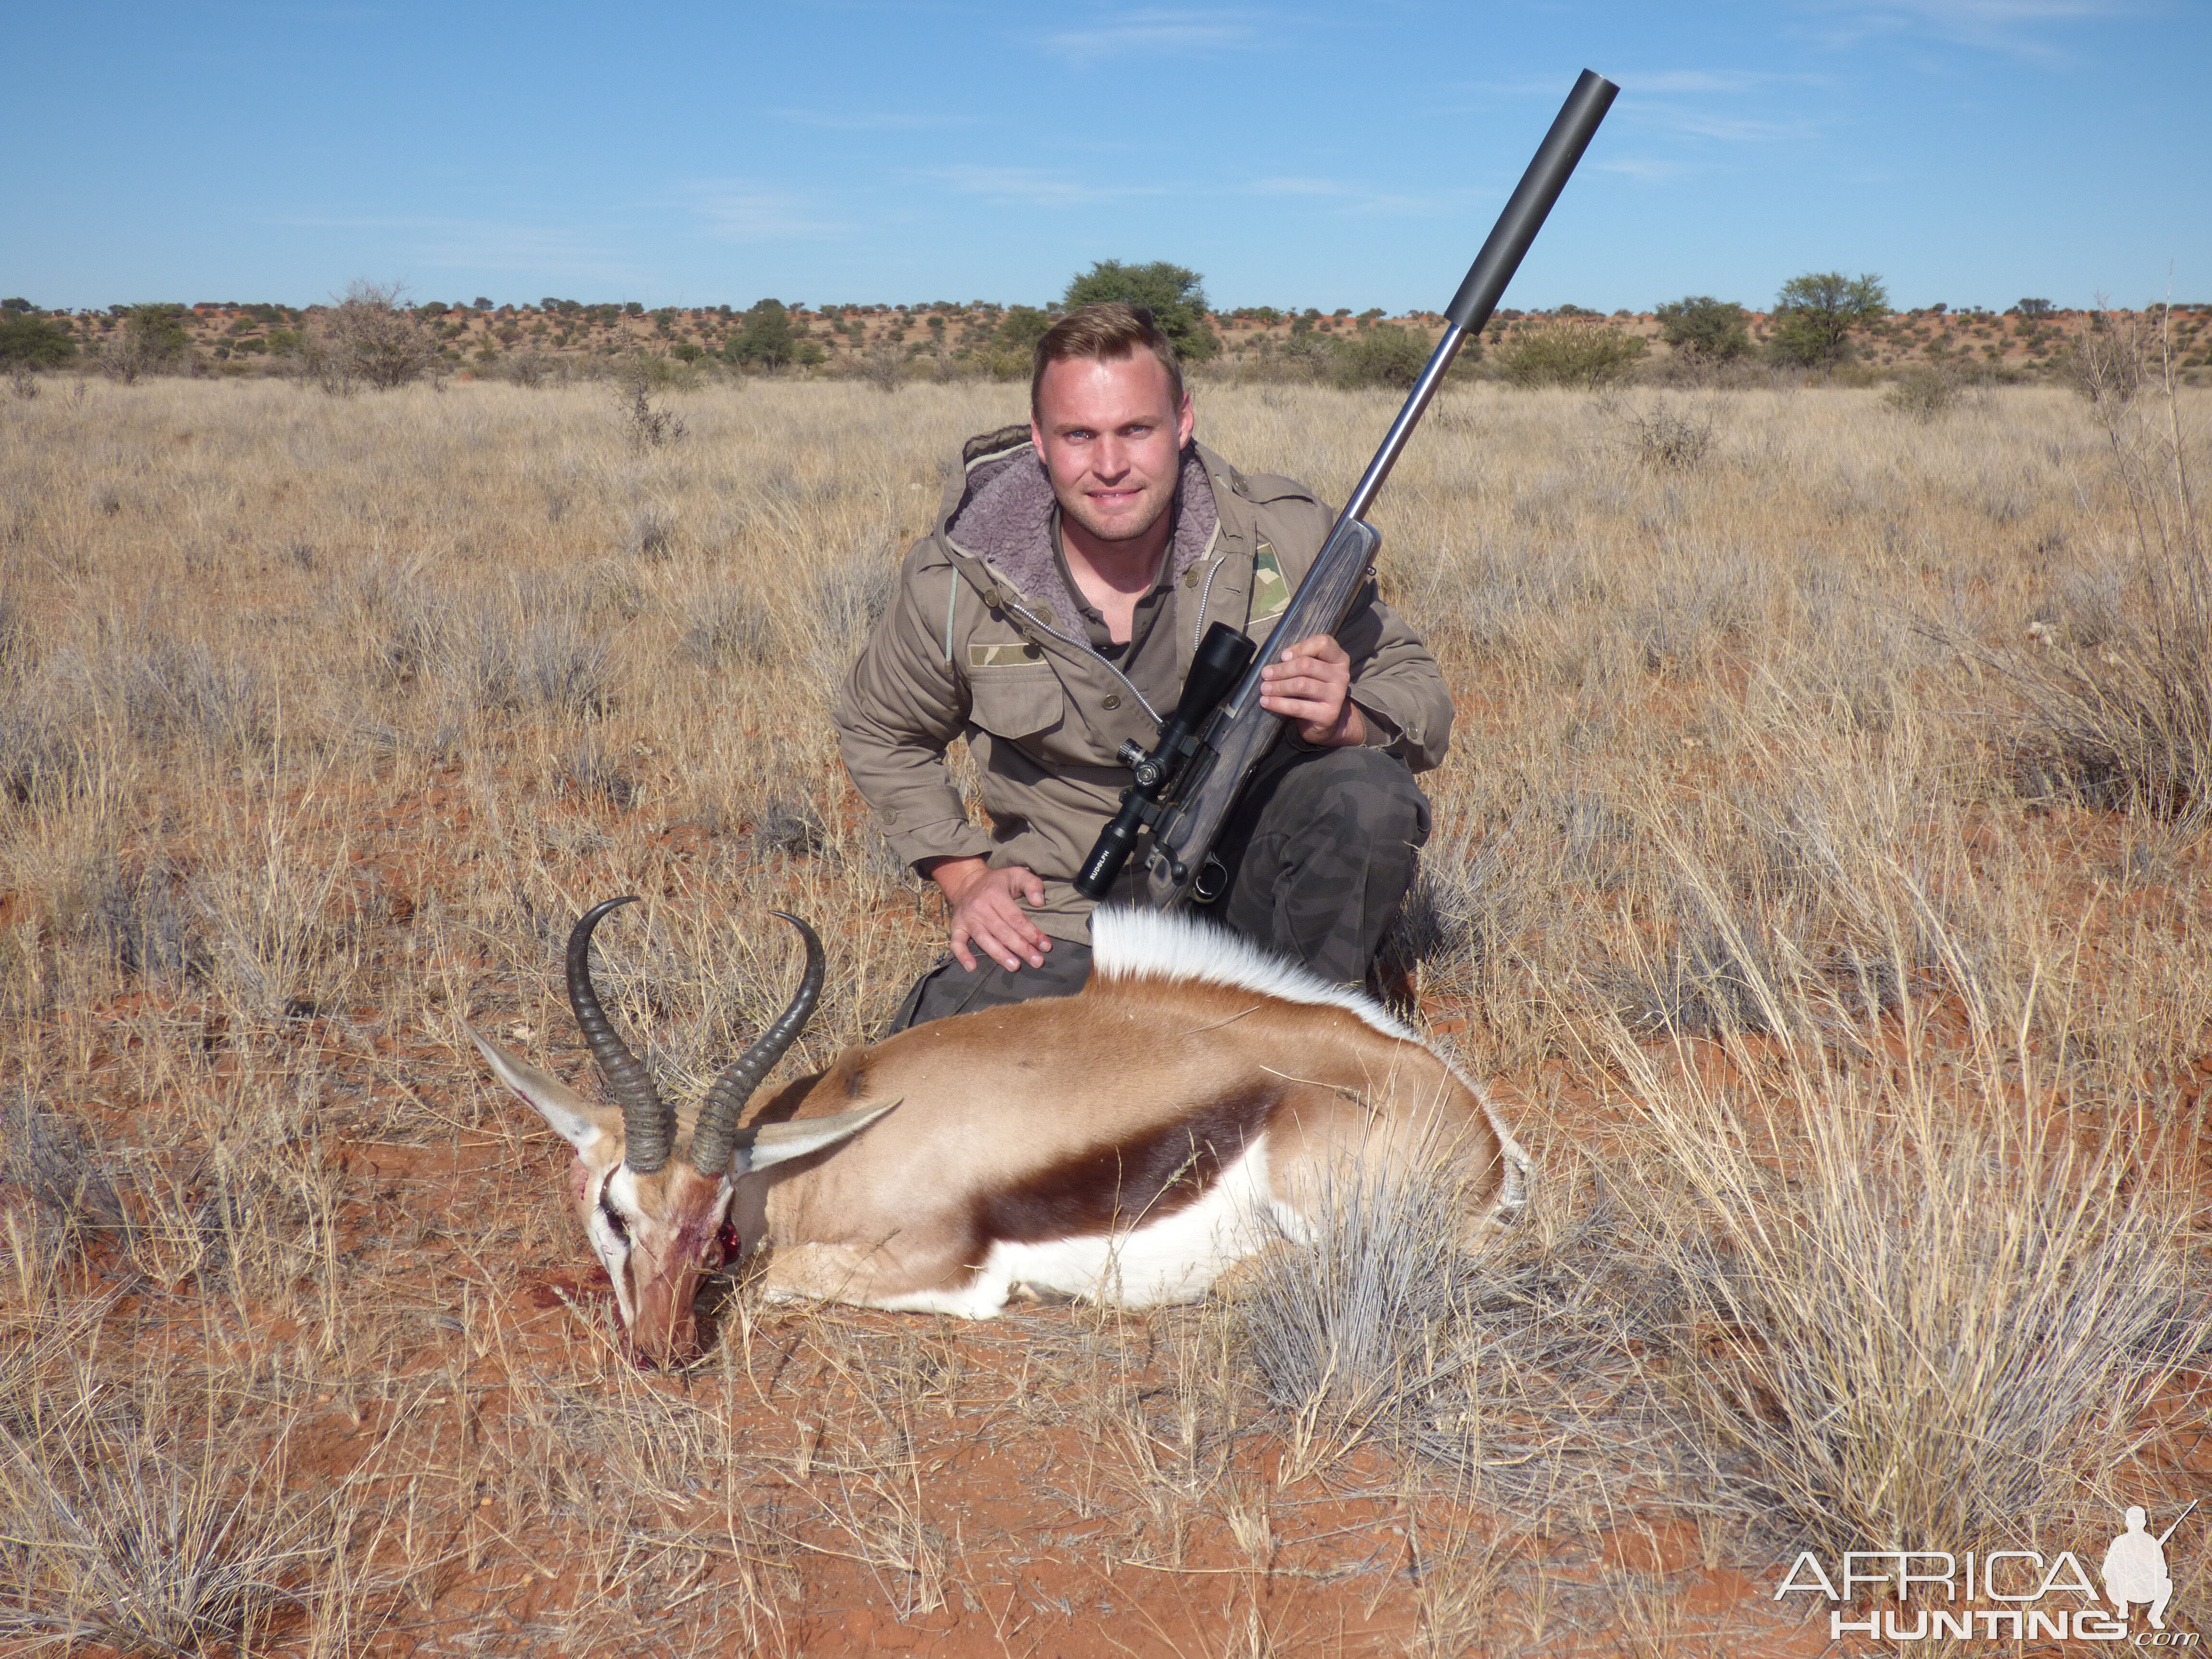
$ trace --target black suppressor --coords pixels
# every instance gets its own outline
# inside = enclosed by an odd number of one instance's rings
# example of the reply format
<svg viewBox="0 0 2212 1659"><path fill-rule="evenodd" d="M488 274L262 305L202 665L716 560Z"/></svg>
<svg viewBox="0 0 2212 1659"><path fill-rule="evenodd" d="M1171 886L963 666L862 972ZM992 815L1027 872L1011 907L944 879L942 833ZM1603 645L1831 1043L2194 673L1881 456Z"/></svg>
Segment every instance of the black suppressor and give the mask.
<svg viewBox="0 0 2212 1659"><path fill-rule="evenodd" d="M1218 621L1207 630L1197 650L1175 712L1161 730L1157 746L1148 753L1134 741L1124 744L1117 757L1134 773L1133 787L1123 793L1120 811L1101 834L1073 884L1079 894L1095 901L1104 899L1135 848L1141 830L1158 818L1162 799L1199 749L1198 734L1247 668L1255 649L1254 642L1232 625Z"/></svg>

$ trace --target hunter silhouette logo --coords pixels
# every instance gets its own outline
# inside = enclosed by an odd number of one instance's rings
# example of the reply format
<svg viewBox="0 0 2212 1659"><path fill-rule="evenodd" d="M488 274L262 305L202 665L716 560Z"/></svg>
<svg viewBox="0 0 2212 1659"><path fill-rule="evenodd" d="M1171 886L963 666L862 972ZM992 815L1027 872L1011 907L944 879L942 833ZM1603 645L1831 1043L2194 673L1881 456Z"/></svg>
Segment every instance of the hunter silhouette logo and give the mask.
<svg viewBox="0 0 2212 1659"><path fill-rule="evenodd" d="M2148 1510L2132 1505L2124 1512L2125 1529L2107 1547L2101 1563L2102 1597L2082 1559L2069 1550L2048 1559L2038 1551L2014 1548L1960 1553L1928 1549L1851 1552L1828 1561L1814 1551L1801 1552L1774 1593L1775 1599L1809 1592L1828 1600L1831 1640L1854 1634L1890 1642L1960 1640L2116 1643L2142 1648L2197 1648L2198 1633L2168 1632L2165 1616L2176 1589L2164 1547L2198 1504L2192 1501L2160 1534L2149 1534ZM1870 1594L1881 1603L1855 1620L1837 1604L1858 1602ZM2130 1631L2136 1607L2148 1613L2148 1628Z"/></svg>
<svg viewBox="0 0 2212 1659"><path fill-rule="evenodd" d="M2121 1620L2129 1619L2131 1603L2148 1606L2151 1627L2162 1632L2166 1627L2163 1616L2175 1589L2167 1570L2163 1546L2197 1504L2194 1500L2165 1532L2154 1538L2147 1533L2148 1513L2142 1506L2130 1506L2124 1513L2126 1530L2109 1545L2101 1568L2108 1601L2114 1605Z"/></svg>

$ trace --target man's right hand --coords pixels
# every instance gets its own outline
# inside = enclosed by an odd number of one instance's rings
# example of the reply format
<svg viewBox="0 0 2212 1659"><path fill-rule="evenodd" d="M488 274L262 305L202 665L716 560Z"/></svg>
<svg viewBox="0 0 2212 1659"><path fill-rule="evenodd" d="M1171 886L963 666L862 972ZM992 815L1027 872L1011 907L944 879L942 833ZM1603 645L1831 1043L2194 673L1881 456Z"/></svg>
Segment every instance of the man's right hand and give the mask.
<svg viewBox="0 0 2212 1659"><path fill-rule="evenodd" d="M1024 914L1020 905L1042 906L1046 892L1042 880L1027 868L1017 866L992 870L984 857L973 856L939 860L925 872L943 890L952 910L950 932L951 950L966 971L975 972L977 964L969 946L972 944L1009 971L1016 971L1024 958L1031 967L1040 967L1052 943Z"/></svg>

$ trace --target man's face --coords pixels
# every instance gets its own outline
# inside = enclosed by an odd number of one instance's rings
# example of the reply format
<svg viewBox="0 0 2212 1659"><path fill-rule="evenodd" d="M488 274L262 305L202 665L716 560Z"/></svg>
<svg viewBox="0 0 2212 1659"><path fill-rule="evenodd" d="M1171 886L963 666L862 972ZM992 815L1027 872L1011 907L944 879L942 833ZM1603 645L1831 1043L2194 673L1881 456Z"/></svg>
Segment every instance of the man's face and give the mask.
<svg viewBox="0 0 2212 1659"><path fill-rule="evenodd" d="M1032 434L1065 515L1100 542L1119 543L1141 537L1161 520L1171 503L1179 475L1179 454L1193 431L1194 416L1188 394L1175 406L1166 369L1148 349L1122 358L1058 361L1048 365L1040 386Z"/></svg>

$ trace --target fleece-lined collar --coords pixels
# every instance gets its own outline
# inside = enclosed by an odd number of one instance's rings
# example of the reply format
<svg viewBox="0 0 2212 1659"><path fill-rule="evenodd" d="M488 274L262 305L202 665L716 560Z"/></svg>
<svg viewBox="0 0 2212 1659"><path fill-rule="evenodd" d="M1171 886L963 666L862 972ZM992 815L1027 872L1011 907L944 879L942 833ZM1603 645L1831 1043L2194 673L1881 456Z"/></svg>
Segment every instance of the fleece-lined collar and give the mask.
<svg viewBox="0 0 2212 1659"><path fill-rule="evenodd" d="M995 575L1018 590L1034 606L1049 607L1049 625L1080 636L1079 608L1054 557L1049 526L1055 501L1047 470L1030 443L1023 441L1000 451L994 447L978 456L972 443L963 496L946 521L944 534L956 549L981 560ZM1218 524L1218 511L1207 471L1194 442L1182 451L1174 533L1169 551L1168 580L1175 581L1208 551Z"/></svg>

